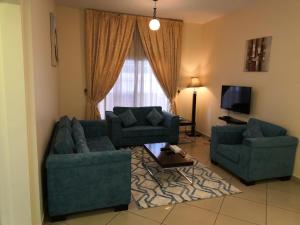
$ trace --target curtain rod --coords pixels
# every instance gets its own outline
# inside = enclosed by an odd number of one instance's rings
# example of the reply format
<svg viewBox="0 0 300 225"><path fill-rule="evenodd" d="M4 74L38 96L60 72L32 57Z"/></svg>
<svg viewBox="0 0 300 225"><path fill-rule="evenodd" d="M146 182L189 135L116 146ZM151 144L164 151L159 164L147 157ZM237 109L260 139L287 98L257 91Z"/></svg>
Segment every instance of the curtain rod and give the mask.
<svg viewBox="0 0 300 225"><path fill-rule="evenodd" d="M120 15L123 14L121 15L137 16L143 17L152 18L152 16L146 16L137 14L125 13L116 12L104 10L89 8L84 9L87 10L93 10L97 11L102 12L112 13ZM173 21L184 22L184 21L180 19L166 18L162 17L158 17L158 19L162 19L169 20Z"/></svg>

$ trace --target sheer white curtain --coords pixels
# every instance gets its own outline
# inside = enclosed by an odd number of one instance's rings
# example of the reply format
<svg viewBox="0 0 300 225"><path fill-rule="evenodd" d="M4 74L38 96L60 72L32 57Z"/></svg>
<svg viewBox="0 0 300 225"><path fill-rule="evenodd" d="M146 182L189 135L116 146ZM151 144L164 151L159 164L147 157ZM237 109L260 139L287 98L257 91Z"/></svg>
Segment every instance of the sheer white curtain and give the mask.
<svg viewBox="0 0 300 225"><path fill-rule="evenodd" d="M165 110L169 110L169 101L161 87L145 55L140 38L138 32L135 32L134 37L131 48L129 54L126 59L119 77L114 86L104 100L99 103L98 105L101 115L105 115L105 111L109 110L110 112L114 106L130 106L128 107L137 106L161 106Z"/></svg>

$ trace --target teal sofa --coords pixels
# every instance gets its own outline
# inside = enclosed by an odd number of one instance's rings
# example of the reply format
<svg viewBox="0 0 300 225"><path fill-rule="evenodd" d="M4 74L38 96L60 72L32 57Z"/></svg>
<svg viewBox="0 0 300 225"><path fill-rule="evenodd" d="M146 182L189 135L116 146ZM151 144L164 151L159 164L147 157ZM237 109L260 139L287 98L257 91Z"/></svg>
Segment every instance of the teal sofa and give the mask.
<svg viewBox="0 0 300 225"><path fill-rule="evenodd" d="M61 220L67 215L75 213L103 208L114 207L118 210L126 209L131 199L131 152L128 150L116 150L107 135L106 121L80 121L85 137L79 138L74 134L74 125L70 127L70 123L65 116L56 125L51 139L49 152L45 162L48 212L49 216L54 220ZM84 146L80 153L78 145ZM69 149L65 146L70 146L70 142L72 146ZM62 153L57 150L62 151L71 151ZM69 131L72 133L71 140ZM63 130L64 132L58 131Z"/></svg>
<svg viewBox="0 0 300 225"><path fill-rule="evenodd" d="M115 146L119 147L124 146L135 146L150 143L167 142L173 144L177 144L179 137L179 117L171 114L162 110L162 108L158 106L154 107L114 107L112 111L107 111L105 113L108 126L108 133L110 138ZM133 126L127 127L123 126L119 115L123 113L128 110L131 110L137 121ZM156 126L152 126L147 119L147 115L150 113L153 108L157 110L163 117L162 122Z"/></svg>
<svg viewBox="0 0 300 225"><path fill-rule="evenodd" d="M252 118L248 121L248 125L242 125L216 126L212 127L211 143L210 150L210 156L212 163L217 164L228 170L240 178L242 182L248 185L252 185L257 181L266 179L279 178L283 180L288 180L292 175L298 139L294 137L286 135L287 131L282 127L266 122ZM244 132L250 128L250 133L251 132L260 137L253 137L251 138L243 137L248 134Z"/></svg>

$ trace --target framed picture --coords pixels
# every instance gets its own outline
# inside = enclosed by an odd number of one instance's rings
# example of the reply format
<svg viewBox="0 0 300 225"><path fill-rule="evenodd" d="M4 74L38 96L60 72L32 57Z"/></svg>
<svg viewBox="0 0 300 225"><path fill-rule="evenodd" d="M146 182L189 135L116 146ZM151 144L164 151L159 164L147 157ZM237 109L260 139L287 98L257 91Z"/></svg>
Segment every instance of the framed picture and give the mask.
<svg viewBox="0 0 300 225"><path fill-rule="evenodd" d="M54 14L55 13L50 13L50 32L51 50L51 65L54 67L56 67L58 63L58 46L57 37L56 22L56 18Z"/></svg>
<svg viewBox="0 0 300 225"><path fill-rule="evenodd" d="M269 37L265 37L253 39L247 41L245 65L245 71L248 72L268 72L269 70L269 62L271 50L272 37L270 35Z"/></svg>

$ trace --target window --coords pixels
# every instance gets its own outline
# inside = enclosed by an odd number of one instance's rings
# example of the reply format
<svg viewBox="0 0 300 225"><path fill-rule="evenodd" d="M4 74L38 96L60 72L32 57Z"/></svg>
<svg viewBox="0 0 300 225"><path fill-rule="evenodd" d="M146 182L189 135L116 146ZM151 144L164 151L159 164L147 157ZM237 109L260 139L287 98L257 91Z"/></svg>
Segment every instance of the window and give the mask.
<svg viewBox="0 0 300 225"><path fill-rule="evenodd" d="M131 48L117 81L114 86L105 98L105 99L98 104L99 110L101 115L105 115L105 111L112 111L114 106L126 106L130 107L149 106L161 106L164 110L168 110L169 105L169 101L161 87L155 75L149 62L146 57L138 34L135 34Z"/></svg>

